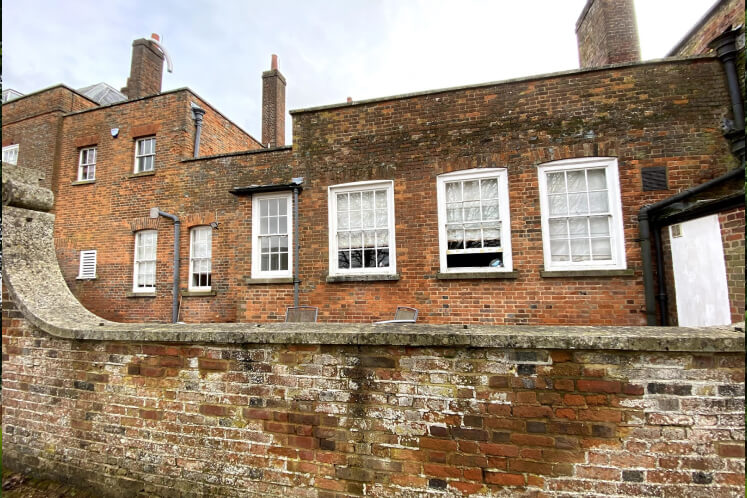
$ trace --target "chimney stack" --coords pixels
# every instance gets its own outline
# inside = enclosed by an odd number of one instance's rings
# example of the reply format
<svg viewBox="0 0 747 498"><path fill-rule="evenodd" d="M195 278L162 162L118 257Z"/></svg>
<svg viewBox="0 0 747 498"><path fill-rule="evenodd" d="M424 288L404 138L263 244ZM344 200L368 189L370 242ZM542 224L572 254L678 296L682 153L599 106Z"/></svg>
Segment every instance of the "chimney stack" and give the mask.
<svg viewBox="0 0 747 498"><path fill-rule="evenodd" d="M286 81L283 75L278 71L277 55L272 54L271 69L262 73L263 86L262 91L262 143L270 147L279 147L285 145L285 93Z"/></svg>
<svg viewBox="0 0 747 498"><path fill-rule="evenodd" d="M146 96L160 93L161 89L164 57L164 53L153 43L149 40L143 38L134 41L132 51L131 70L130 75L127 80L127 85L120 90L130 99L135 99ZM160 37L154 33L151 37L158 42Z"/></svg>
<svg viewBox="0 0 747 498"><path fill-rule="evenodd" d="M581 68L596 67L611 64L640 61L641 57L633 0L588 0L576 24L576 30L580 64Z"/></svg>

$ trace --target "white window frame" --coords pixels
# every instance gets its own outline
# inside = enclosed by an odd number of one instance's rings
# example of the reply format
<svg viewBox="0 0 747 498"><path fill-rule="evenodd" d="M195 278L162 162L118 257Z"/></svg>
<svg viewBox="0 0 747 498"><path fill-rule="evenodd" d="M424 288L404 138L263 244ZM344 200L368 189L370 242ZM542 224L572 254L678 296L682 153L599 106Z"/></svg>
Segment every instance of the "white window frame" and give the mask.
<svg viewBox="0 0 747 498"><path fill-rule="evenodd" d="M203 286L197 286L193 285L194 267L195 260L208 260L209 264L209 279L212 284L212 227L208 225L193 227L190 231L190 249L189 274L188 291L211 291L211 285ZM202 232L209 234L209 253L207 257L195 257L195 237Z"/></svg>
<svg viewBox="0 0 747 498"><path fill-rule="evenodd" d="M133 293L154 293L156 289L155 285L157 277L157 243L158 239L156 230L142 230L135 233L134 254L133 277ZM148 262L154 262L154 278L152 286L148 286L140 287L138 283L139 265ZM142 239L145 234L154 234L155 236L153 254L153 259L138 259L138 249L141 244Z"/></svg>
<svg viewBox="0 0 747 498"><path fill-rule="evenodd" d="M134 173L138 173L154 171L155 167L156 143L156 136L149 136L136 139L135 142L135 150ZM153 141L152 152L143 154L139 154L140 144L144 143L147 141ZM144 164L150 156L152 160L149 168L141 167L143 162Z"/></svg>
<svg viewBox="0 0 747 498"><path fill-rule="evenodd" d="M395 275L397 271L396 266L396 248L395 225L394 192L392 179L381 181L365 181L336 185L328 187L328 213L329 239L329 276L366 275ZM382 190L386 190L387 208L387 219L389 262L388 267L338 269L337 222L337 194L348 192Z"/></svg>
<svg viewBox="0 0 747 498"><path fill-rule="evenodd" d="M78 181L91 181L95 180L95 176L97 152L97 146L91 146L80 149L79 154L78 177ZM83 173L86 166L88 174L85 178ZM87 161L84 164L84 155Z"/></svg>
<svg viewBox="0 0 747 498"><path fill-rule="evenodd" d="M96 279L97 251L95 250L84 250L80 252L79 272L77 279L81 280L90 279Z"/></svg>
<svg viewBox="0 0 747 498"><path fill-rule="evenodd" d="M252 259L251 274L252 278L285 278L292 277L293 267L294 245L292 192L277 192L254 194L252 197ZM277 199L284 200L286 204L286 229L285 234L288 238L288 268L284 270L267 270L263 271L261 268L261 237L283 235L279 230L277 234L261 234L260 200Z"/></svg>
<svg viewBox="0 0 747 498"><path fill-rule="evenodd" d="M624 230L617 158L607 157L596 157L594 158L578 158L549 162L538 166L538 181L540 202L544 261L544 271L620 270L626 269ZM547 174L560 171L587 170L589 169L604 169L608 196L608 212L604 214L594 214L594 216L607 215L610 220L610 239L611 259L598 261L560 262L552 262L549 226L550 213L548 195Z"/></svg>
<svg viewBox="0 0 747 498"><path fill-rule="evenodd" d="M2 162L10 164L17 164L19 144L14 144L14 145L6 146L2 147ZM12 160L6 160L6 157L11 157L12 155Z"/></svg>
<svg viewBox="0 0 747 498"><path fill-rule="evenodd" d="M513 271L511 240L510 207L508 185L508 174L506 168L479 168L442 174L437 177L437 196L440 273L478 273L493 272L497 273ZM446 196L445 187L447 183L457 181L465 181L487 179L497 179L499 201L498 208L501 225L501 232L502 267L458 267L448 268L447 261L448 242L446 225L447 221ZM486 252L498 252L492 249L482 249Z"/></svg>

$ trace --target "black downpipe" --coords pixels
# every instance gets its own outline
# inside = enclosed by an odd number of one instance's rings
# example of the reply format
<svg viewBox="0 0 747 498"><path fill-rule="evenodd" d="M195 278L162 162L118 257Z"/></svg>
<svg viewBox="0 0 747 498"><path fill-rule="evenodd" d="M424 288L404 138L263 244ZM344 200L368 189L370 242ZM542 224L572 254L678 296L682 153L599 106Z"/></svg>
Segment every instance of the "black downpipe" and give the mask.
<svg viewBox="0 0 747 498"><path fill-rule="evenodd" d="M654 249L656 256L657 281L659 292L657 296L660 312L660 319L661 325L666 326L668 325L668 296L664 274L664 263L662 247L661 227L655 224L653 228L654 244Z"/></svg>
<svg viewBox="0 0 747 498"><path fill-rule="evenodd" d="M638 215L641 252L643 271L647 325L657 325L656 303L651 256L651 230L658 231L655 218L658 211L670 205L733 179L740 177L744 178L745 171L743 162L740 168L733 169L725 174L663 200L641 208ZM657 234L655 237L655 246L657 253L657 264L659 264L659 278L663 278L662 265L663 256L661 254L660 242L656 243ZM661 292L667 292L664 287L660 286ZM667 310L662 309L662 317ZM666 296L662 302L667 302Z"/></svg>
<svg viewBox="0 0 747 498"><path fill-rule="evenodd" d="M162 216L172 220L174 223L174 242L173 281L173 287L172 291L173 295L172 302L172 323L177 323L179 312L179 292L180 278L179 271L180 249L180 219L175 215L164 212L157 208L151 208L149 217L154 219Z"/></svg>
<svg viewBox="0 0 747 498"><path fill-rule="evenodd" d="M650 229L649 211L645 207L640 210L638 217L639 223L640 244L641 246L645 299L645 309L647 325L657 325L656 308L656 302L654 294L653 271L651 258Z"/></svg>
<svg viewBox="0 0 747 498"><path fill-rule="evenodd" d="M293 274L294 296L294 307L299 307L299 302L300 283L299 274L299 257L300 249L299 230L298 207L298 199L300 187L303 182L303 177L299 178L293 178L292 183L294 184L293 191L293 201L294 243L294 265Z"/></svg>

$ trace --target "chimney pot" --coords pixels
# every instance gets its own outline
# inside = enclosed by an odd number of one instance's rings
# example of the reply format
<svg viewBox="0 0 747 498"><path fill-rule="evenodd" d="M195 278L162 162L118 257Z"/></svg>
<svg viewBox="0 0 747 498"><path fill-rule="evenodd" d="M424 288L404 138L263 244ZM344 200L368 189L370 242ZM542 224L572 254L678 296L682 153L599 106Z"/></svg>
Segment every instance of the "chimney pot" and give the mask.
<svg viewBox="0 0 747 498"><path fill-rule="evenodd" d="M353 100L352 97L348 96L347 99L347 103L352 103Z"/></svg>
<svg viewBox="0 0 747 498"><path fill-rule="evenodd" d="M160 36L156 33L152 33L151 36L151 38L158 42L160 42Z"/></svg>
<svg viewBox="0 0 747 498"><path fill-rule="evenodd" d="M276 54L272 54L271 65L271 70L278 70L278 63L277 56Z"/></svg>

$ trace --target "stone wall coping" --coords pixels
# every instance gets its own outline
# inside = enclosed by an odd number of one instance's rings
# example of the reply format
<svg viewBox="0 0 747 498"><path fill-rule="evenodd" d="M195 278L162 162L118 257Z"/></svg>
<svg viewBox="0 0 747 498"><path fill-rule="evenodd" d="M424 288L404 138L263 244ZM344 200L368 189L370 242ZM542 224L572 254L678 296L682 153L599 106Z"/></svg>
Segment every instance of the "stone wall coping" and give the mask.
<svg viewBox="0 0 747 498"><path fill-rule="evenodd" d="M42 331L57 337L79 340L221 344L304 344L406 346L445 346L528 349L727 352L744 352L745 334L731 326L703 328L663 327L571 326L511 326L467 324L463 325L393 324L273 323L143 324L113 322L101 318L84 308L71 292L65 282L57 260L53 242L54 215L48 213L3 205L3 279L14 302L27 320Z"/></svg>

